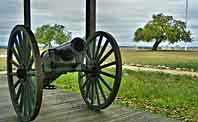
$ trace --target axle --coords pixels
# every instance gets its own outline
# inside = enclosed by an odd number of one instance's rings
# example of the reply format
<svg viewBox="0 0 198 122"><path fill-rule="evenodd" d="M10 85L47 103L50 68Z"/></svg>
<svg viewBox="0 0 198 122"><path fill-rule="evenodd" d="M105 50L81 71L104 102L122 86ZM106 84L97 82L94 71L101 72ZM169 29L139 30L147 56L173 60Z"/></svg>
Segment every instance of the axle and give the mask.
<svg viewBox="0 0 198 122"><path fill-rule="evenodd" d="M44 85L48 85L49 84L59 77L60 75L68 72L72 72L81 70L81 64L82 54L85 48L85 42L83 39L79 38L75 38L69 43L62 45L58 47L49 49L46 51L41 55L43 62L44 81Z"/></svg>

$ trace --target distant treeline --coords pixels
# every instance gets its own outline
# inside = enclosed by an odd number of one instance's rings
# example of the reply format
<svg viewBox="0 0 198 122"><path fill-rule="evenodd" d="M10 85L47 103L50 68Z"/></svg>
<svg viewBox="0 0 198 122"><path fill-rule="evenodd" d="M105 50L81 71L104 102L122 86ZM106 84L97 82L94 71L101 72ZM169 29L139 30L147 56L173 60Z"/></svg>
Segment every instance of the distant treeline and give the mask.
<svg viewBox="0 0 198 122"><path fill-rule="evenodd" d="M120 48L132 48L145 49L150 49L153 47L147 46L120 46ZM185 47L166 47L169 49L175 49L176 48L181 49L185 49ZM188 49L198 49L198 47L188 47ZM7 49L7 46L0 46L1 49ZM164 47L159 47L159 49L166 48ZM42 48L42 47L41 46L41 48Z"/></svg>
<svg viewBox="0 0 198 122"><path fill-rule="evenodd" d="M3 49L3 48L7 49L7 46L0 46L1 49Z"/></svg>
<svg viewBox="0 0 198 122"><path fill-rule="evenodd" d="M149 46L120 46L120 48L133 48L146 49L151 49L153 47ZM173 49L177 48L181 49L185 49L185 47L159 47L159 49L166 48L171 48ZM192 47L188 47L189 50L189 48L194 49L198 49L198 47L194 47L196 46Z"/></svg>

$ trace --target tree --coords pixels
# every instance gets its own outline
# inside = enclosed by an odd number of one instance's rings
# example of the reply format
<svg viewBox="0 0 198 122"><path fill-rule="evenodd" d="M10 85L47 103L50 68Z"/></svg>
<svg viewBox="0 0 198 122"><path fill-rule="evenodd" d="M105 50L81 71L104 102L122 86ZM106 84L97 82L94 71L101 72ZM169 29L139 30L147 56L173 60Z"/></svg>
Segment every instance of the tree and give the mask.
<svg viewBox="0 0 198 122"><path fill-rule="evenodd" d="M71 36L71 32L65 33L64 29L66 28L62 25L58 25L56 24L54 25L44 25L40 27L37 28L35 34L36 40L37 38L38 43L46 45L43 47L50 47L48 48L52 47L52 43L54 40L55 44L61 45L60 44L66 43L64 42L68 42L69 39L70 41Z"/></svg>
<svg viewBox="0 0 198 122"><path fill-rule="evenodd" d="M152 16L152 20L147 23L143 28L138 28L135 33L134 36L134 40L137 42L142 41L146 42L150 42L155 41L155 42L152 48L153 51L156 51L160 43L164 41L168 41L173 44L174 43L182 41L187 42L191 42L192 40L191 36L191 32L186 30L186 25L184 21L174 19L172 16L165 16L163 13L155 15Z"/></svg>

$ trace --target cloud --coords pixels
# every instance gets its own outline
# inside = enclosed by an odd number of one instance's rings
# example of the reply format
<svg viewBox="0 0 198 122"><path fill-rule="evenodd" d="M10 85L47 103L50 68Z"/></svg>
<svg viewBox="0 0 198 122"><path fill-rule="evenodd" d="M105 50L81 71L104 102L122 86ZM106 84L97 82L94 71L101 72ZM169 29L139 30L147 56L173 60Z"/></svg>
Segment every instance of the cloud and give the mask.
<svg viewBox="0 0 198 122"><path fill-rule="evenodd" d="M132 45L133 34L136 29L141 26L145 24L151 17L153 13L161 13L161 12L172 15L176 18L184 20L185 16L185 0L139 0L97 0L97 28L100 30L109 31L115 35L121 45ZM32 23L33 31L37 27L43 24L52 24L56 23L65 25L69 31L72 31L74 36L79 36L84 37L85 33L85 0L32 0ZM0 24L0 38L1 44L7 44L6 36L8 36L11 30L14 25L19 23L23 23L23 0L0 0L0 17L1 15ZM198 1L194 0L189 0L189 29L191 29L196 36L198 23L197 22L198 17L197 10L198 12L197 4L198 6Z"/></svg>

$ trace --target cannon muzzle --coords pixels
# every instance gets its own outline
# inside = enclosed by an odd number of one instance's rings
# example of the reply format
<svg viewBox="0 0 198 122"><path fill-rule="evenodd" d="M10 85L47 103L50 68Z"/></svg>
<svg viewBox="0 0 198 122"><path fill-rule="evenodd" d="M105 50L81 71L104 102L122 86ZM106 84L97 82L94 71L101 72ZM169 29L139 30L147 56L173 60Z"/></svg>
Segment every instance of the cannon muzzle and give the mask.
<svg viewBox="0 0 198 122"><path fill-rule="evenodd" d="M71 41L71 42L60 46L49 50L51 53L52 51L52 55L55 56L55 61L61 61L59 60L65 61L69 61L73 59L74 57L75 59L75 56L79 55L80 52L84 50L85 46L85 41L82 39L80 38L76 38Z"/></svg>

